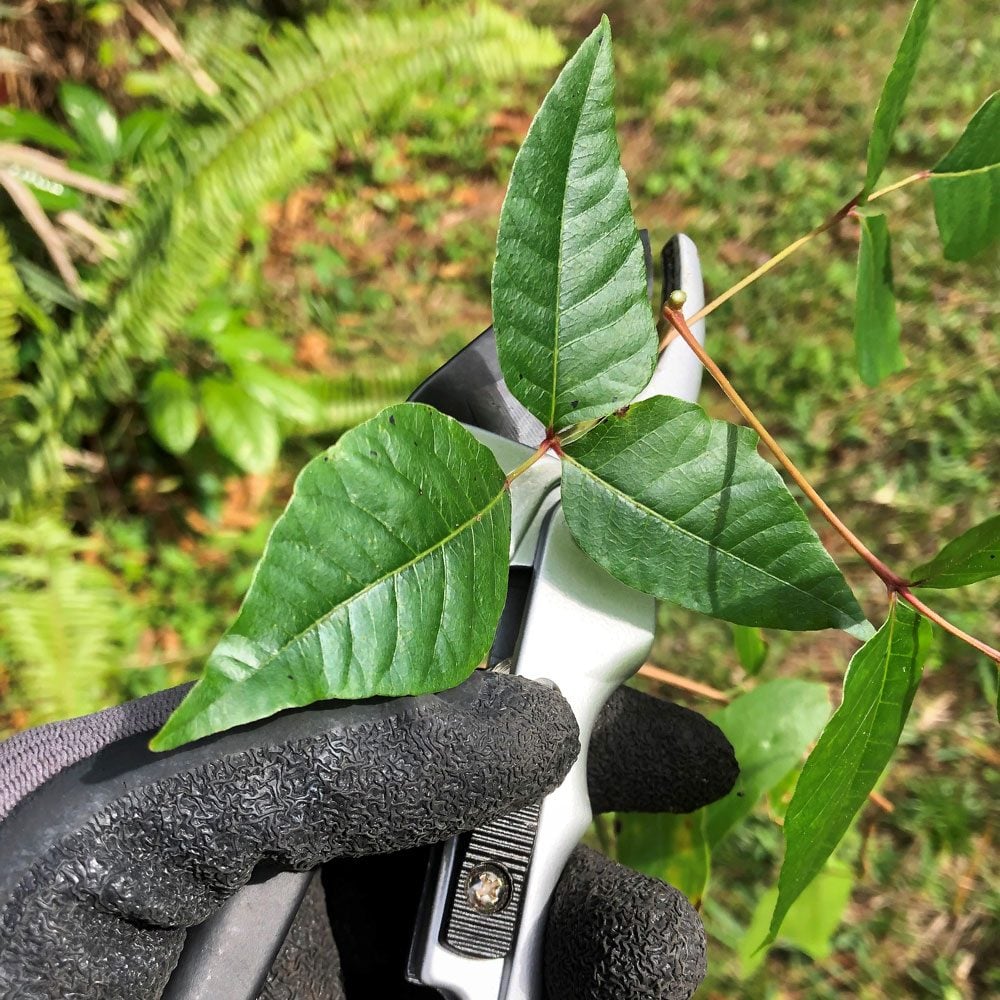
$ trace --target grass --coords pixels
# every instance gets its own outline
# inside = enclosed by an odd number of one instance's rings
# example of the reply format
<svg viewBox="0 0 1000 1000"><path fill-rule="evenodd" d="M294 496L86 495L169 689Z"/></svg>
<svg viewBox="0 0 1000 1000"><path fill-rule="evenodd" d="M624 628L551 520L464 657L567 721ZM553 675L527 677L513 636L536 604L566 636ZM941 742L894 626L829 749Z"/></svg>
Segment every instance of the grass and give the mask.
<svg viewBox="0 0 1000 1000"><path fill-rule="evenodd" d="M708 322L711 352L833 507L890 565L904 573L953 535L997 510L1000 410L996 256L962 266L943 262L934 231L929 190L919 185L887 198L907 370L873 391L854 374L851 331L856 228L849 220L719 310ZM681 228L699 243L710 295L727 287L842 204L860 186L870 117L908 10L908 3L772 4L758 0L615 0L606 4L616 37L620 131L638 219L661 242ZM513 155L550 80L533 80L493 93L472 81L456 81L447 101L397 111L363 153L347 157L265 216L253 230L233 290L270 328L286 331L300 366L323 378L357 375L362 386L392 371L428 372L489 322L489 280L498 211ZM997 789L995 673L966 646L943 640L937 647L901 749L881 788L894 811L868 806L861 815L853 897L826 959L777 948L750 978L742 976L735 946L764 888L773 882L782 841L773 810L760 810L713 857L713 888L705 919L714 942L705 998L983 997L1000 993L1000 976L989 966L1000 942L1000 879L990 839ZM126 481L103 482L75 499L75 515L100 541L100 558L142 615L143 633L114 694L137 694L187 677L230 619L296 469L324 440L294 443L278 473L267 479L202 473L195 482L150 461ZM1000 67L997 21L987 0L962 0L939 9L884 184L936 162L995 83ZM737 663L728 626L663 607L655 660L724 690L752 685ZM823 679L835 694L854 644L842 635L768 636L773 648L763 675ZM934 595L934 605L966 629L995 640L1000 633L1000 586ZM529 17L555 26L570 48L598 20L601 4L514 0ZM885 609L880 587L825 524L814 522L875 620ZM7 728L24 723L24 697L0 668ZM713 416L733 416L721 393L706 385L703 400Z"/></svg>

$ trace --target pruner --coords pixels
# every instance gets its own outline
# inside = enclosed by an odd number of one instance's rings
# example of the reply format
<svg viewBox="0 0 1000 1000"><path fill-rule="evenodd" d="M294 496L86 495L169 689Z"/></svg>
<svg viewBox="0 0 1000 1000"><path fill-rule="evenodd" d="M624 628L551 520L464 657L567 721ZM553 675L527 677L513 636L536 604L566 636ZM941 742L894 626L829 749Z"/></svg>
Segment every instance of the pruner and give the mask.
<svg viewBox="0 0 1000 1000"><path fill-rule="evenodd" d="M408 979L436 989L449 1000L543 1000L542 954L548 905L565 864L593 820L587 786L587 747L598 715L613 691L635 673L650 651L654 633L655 600L620 583L590 560L572 540L559 501L560 463L549 452L512 486L512 532L507 600L486 667L555 685L571 706L580 727L581 754L561 785L543 800L445 843L432 857L409 956ZM500 372L492 329L485 332L421 385L411 398L432 405L465 423L492 451L505 471L522 463L546 436L542 425L509 394ZM651 381L639 398L663 394L694 401L700 386L702 367L688 345L678 338L663 351ZM692 316L705 302L697 250L690 239L679 234L663 248L663 299L676 288L686 292L685 315ZM650 289L652 285L651 253L644 233ZM698 339L704 341L704 321L691 328Z"/></svg>

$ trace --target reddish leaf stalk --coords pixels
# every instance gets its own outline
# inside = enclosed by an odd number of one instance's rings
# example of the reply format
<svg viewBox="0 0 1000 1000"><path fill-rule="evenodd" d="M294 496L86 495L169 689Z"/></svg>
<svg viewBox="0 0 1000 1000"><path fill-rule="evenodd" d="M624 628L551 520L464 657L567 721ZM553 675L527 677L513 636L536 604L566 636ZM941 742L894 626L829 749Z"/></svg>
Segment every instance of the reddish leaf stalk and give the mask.
<svg viewBox="0 0 1000 1000"><path fill-rule="evenodd" d="M823 222L764 262L761 266L732 286L692 315L689 322L692 324L704 318L739 292L757 280L814 238L828 231L853 212L862 201L860 191ZM925 180L931 176L931 170L922 170L886 187L872 193L864 202L870 202L911 184ZM661 343L661 351L665 345L665 338Z"/></svg>
<svg viewBox="0 0 1000 1000"><path fill-rule="evenodd" d="M696 355L728 398L748 423L758 434L791 478L831 525L884 583L890 595L896 595L930 620L1000 664L1000 652L966 633L931 609L912 593L909 582L894 572L857 537L833 511L795 465L695 337L682 313L666 304L663 309L663 316ZM854 207L850 204L843 209L845 213Z"/></svg>

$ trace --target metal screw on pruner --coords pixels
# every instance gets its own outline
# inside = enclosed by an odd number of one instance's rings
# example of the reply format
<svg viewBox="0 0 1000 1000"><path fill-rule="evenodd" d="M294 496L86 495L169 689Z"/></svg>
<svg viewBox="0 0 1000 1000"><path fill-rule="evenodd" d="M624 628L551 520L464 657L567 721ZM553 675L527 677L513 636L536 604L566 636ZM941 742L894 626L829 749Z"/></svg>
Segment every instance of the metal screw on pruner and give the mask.
<svg viewBox="0 0 1000 1000"><path fill-rule="evenodd" d="M487 915L498 913L503 910L510 901L512 890L511 876L503 866L495 863L483 863L473 868L468 877L467 886L467 899L474 910Z"/></svg>

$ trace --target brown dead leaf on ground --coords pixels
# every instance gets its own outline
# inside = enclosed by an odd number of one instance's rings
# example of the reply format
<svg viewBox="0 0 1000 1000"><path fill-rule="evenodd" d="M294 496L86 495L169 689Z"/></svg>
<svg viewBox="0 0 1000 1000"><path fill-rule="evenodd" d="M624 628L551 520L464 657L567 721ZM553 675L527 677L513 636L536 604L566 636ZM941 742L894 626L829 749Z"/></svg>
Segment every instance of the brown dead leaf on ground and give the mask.
<svg viewBox="0 0 1000 1000"><path fill-rule="evenodd" d="M300 367L306 370L326 374L331 373L336 369L330 354L330 344L327 335L319 329L313 328L300 335L295 341L295 360Z"/></svg>
<svg viewBox="0 0 1000 1000"><path fill-rule="evenodd" d="M228 478L224 485L225 496L220 517L220 523L223 529L249 530L260 522L262 516L261 509L270 492L272 480L269 475L251 475Z"/></svg>
<svg viewBox="0 0 1000 1000"><path fill-rule="evenodd" d="M195 509L190 509L184 512L184 520L192 530L201 535L205 536L210 535L213 529L211 522L199 511Z"/></svg>

